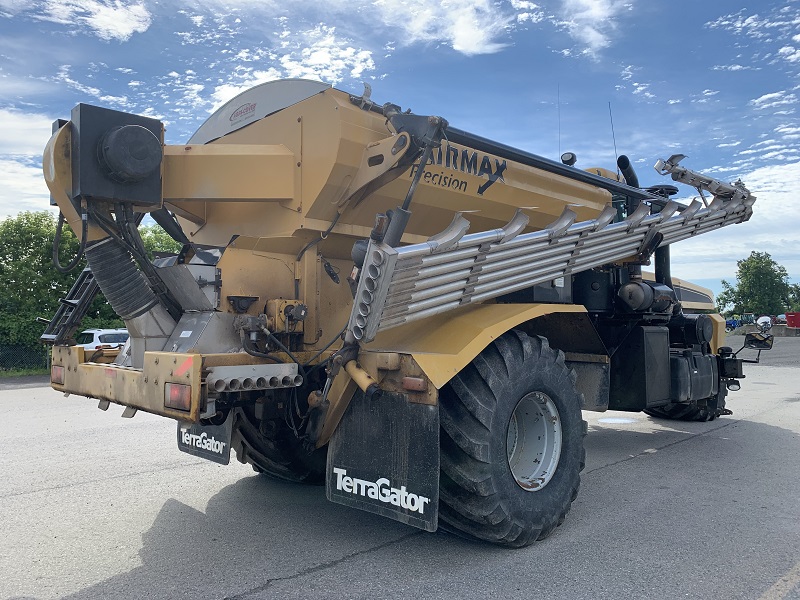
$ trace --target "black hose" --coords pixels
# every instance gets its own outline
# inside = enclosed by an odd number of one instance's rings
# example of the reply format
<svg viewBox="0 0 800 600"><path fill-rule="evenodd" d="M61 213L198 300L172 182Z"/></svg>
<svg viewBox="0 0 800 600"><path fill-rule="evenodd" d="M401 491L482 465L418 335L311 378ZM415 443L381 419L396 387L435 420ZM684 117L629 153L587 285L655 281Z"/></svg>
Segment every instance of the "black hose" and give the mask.
<svg viewBox="0 0 800 600"><path fill-rule="evenodd" d="M284 345L266 328L262 328L262 330L273 343L281 350L288 355L291 360L298 365L298 369L305 381L306 375L303 365L289 349Z"/></svg>
<svg viewBox="0 0 800 600"><path fill-rule="evenodd" d="M145 313L159 303L157 298L148 285L144 276L137 268L129 253L109 237L86 248L87 261L102 292L116 313L124 320L132 319Z"/></svg>
<svg viewBox="0 0 800 600"><path fill-rule="evenodd" d="M322 241L325 240L337 222L342 213L337 213L336 215L325 232L321 233L319 237L314 239L308 243L301 249L296 258L296 262L299 262L305 253L311 248ZM295 300L299 299L299 279L294 279L294 290Z"/></svg>
<svg viewBox="0 0 800 600"><path fill-rule="evenodd" d="M323 353L332 345L343 335L347 328L347 323L340 332L324 347L316 353L316 354L303 364L304 367L308 366L317 358Z"/></svg>
<svg viewBox="0 0 800 600"><path fill-rule="evenodd" d="M132 255L149 284L150 289L154 292L162 305L176 322L180 320L183 313L183 309L168 288L146 255L146 250L137 228L145 213L139 213L135 217L131 207L123 203L118 203L115 208L115 213L117 228L122 238L124 248Z"/></svg>
<svg viewBox="0 0 800 600"><path fill-rule="evenodd" d="M277 363L282 363L282 361L276 356L257 350L251 340L247 336L243 329L241 332L241 340L242 346L246 353L254 357L267 359Z"/></svg>
<svg viewBox="0 0 800 600"><path fill-rule="evenodd" d="M59 216L54 239L52 257L52 262L55 269L59 272L63 274L69 273L78 265L84 254L86 246L86 241L88 233L88 216L84 210L81 219L82 224L81 229L81 238L78 251L73 259L65 266L61 266L59 258L59 248L64 222L65 221L63 212L59 212Z"/></svg>

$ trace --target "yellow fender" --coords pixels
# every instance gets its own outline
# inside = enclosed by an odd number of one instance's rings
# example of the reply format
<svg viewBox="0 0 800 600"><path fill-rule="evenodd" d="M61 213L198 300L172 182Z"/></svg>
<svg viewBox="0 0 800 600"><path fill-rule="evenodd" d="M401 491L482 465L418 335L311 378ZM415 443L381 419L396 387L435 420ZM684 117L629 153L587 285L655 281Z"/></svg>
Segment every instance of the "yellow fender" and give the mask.
<svg viewBox="0 0 800 600"><path fill-rule="evenodd" d="M481 304L465 306L445 314L434 316L403 326L379 333L375 340L362 349L367 352L391 352L411 355L435 387L439 389L468 364L495 339L517 326L538 317L554 313L586 313L584 306L567 304Z"/></svg>

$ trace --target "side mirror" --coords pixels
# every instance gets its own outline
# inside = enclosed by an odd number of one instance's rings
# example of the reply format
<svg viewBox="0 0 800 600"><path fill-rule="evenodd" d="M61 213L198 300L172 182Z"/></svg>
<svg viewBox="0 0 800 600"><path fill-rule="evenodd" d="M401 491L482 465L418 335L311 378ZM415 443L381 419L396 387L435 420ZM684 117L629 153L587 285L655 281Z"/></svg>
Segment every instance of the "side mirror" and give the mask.
<svg viewBox="0 0 800 600"><path fill-rule="evenodd" d="M747 333L744 342L744 348L760 350L768 350L772 349L774 341L774 336L761 332Z"/></svg>
<svg viewBox="0 0 800 600"><path fill-rule="evenodd" d="M772 328L772 319L768 316L763 316L756 319L756 324L759 328L761 332L765 332Z"/></svg>

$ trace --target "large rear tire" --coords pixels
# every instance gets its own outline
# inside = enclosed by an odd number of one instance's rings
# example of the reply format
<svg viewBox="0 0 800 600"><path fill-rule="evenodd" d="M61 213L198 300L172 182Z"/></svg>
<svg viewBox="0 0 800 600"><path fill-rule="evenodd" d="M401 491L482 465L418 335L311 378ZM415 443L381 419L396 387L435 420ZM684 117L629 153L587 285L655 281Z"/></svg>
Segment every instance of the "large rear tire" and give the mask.
<svg viewBox="0 0 800 600"><path fill-rule="evenodd" d="M445 386L440 393L441 456L439 520L445 528L463 535L510 547L523 547L548 536L564 519L577 494L585 458L583 439L586 429L581 414L581 399L575 388L575 374L565 365L563 353L550 348L546 339L514 330L498 338Z"/></svg>
<svg viewBox="0 0 800 600"><path fill-rule="evenodd" d="M282 420L258 421L253 414L251 407L239 407L234 409L231 446L240 462L251 464L255 471L280 480L317 485L324 485L325 477L327 446L309 453L292 431Z"/></svg>

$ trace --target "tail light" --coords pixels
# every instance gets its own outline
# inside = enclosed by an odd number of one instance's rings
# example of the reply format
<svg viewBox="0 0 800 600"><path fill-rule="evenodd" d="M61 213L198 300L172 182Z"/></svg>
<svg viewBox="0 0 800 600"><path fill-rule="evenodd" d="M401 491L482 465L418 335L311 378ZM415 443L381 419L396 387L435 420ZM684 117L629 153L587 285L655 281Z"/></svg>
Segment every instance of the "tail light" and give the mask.
<svg viewBox="0 0 800 600"><path fill-rule="evenodd" d="M191 404L191 386L182 384L172 383L165 383L164 402L165 407L190 412Z"/></svg>
<svg viewBox="0 0 800 600"><path fill-rule="evenodd" d="M51 382L55 384L64 385L64 367L57 365L51 365Z"/></svg>

